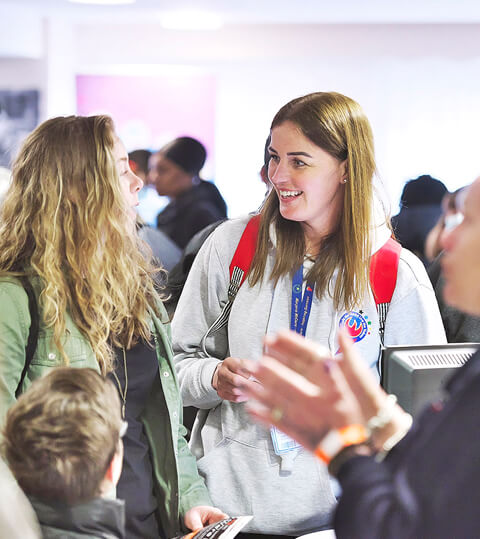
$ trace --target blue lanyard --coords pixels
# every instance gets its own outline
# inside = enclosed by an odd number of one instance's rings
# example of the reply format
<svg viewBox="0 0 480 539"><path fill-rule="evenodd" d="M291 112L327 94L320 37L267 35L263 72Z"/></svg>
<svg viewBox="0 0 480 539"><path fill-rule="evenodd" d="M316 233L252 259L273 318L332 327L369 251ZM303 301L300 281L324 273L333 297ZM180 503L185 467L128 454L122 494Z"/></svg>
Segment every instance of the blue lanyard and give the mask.
<svg viewBox="0 0 480 539"><path fill-rule="evenodd" d="M303 270L303 265L298 269L293 276L292 286L291 317L290 329L304 336L305 336L307 326L313 299L314 284L307 282L306 284L304 293L302 298Z"/></svg>

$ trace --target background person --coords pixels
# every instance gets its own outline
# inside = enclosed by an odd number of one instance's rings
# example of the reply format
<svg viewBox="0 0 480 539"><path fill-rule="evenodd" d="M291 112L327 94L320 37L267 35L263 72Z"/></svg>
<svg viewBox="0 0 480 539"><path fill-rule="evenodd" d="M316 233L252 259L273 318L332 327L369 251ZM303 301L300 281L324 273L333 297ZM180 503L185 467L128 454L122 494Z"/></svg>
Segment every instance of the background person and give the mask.
<svg viewBox="0 0 480 539"><path fill-rule="evenodd" d="M157 216L157 227L166 234L182 249L195 234L210 224L227 218L227 207L217 187L212 183L203 180L198 176L206 160L206 151L203 145L197 140L190 137L179 137L166 145L152 157L152 167L150 171L151 181L155 184L158 194L170 197L170 203Z"/></svg>
<svg viewBox="0 0 480 539"><path fill-rule="evenodd" d="M168 312L172 317L174 313L193 262L203 244L209 236L224 220L223 219L209 225L195 234L189 241L183 251L180 259L178 263L169 274L166 290L168 297L164 303ZM269 149L270 143L270 136L269 134L264 147L264 162L259 172L260 180L264 183L267 190L265 196L269 193L271 186L268 176L268 163L270 159Z"/></svg>
<svg viewBox="0 0 480 539"><path fill-rule="evenodd" d="M368 281L369 258L389 239L391 233L379 208L374 206L373 179L375 168L372 133L368 121L357 102L341 94L319 92L295 99L280 109L272 122L267 175L273 187L262 208L258 241L249 277L239 289L227 325L201 343L208 329L220 314L228 296L230 262L249 218L231 220L219 226L207 240L194 261L172 323L175 358L184 404L200 408L191 438L191 446L212 498L228 511L255 515L246 531L261 534L294 536L330 527L335 500L325 466L280 433L262 429L251 421L243 403L247 399L240 383L251 383L243 358L260 358L264 335L292 326L336 353L338 328L344 325L359 329L355 346L362 352L366 363L376 369L380 346L379 325L375 302ZM433 291L422 263L408 251L402 249L395 292L388 313L385 332L385 344L444 342L445 337ZM310 315L304 324L294 324L295 298L305 306L297 311Z"/></svg>
<svg viewBox="0 0 480 539"><path fill-rule="evenodd" d="M152 154L150 150L143 149L139 149L128 153L129 165L132 170L142 181L145 186L148 182L149 160Z"/></svg>
<svg viewBox="0 0 480 539"><path fill-rule="evenodd" d="M168 201L165 197L160 197L157 193L155 187L151 181L150 168L153 163L154 157L150 150L142 149L132 151L128 154L129 162L132 171L142 179L144 185L139 194L139 203L137 210L142 222L145 222L148 226L156 228L156 219L159 212L167 205Z"/></svg>
<svg viewBox="0 0 480 539"><path fill-rule="evenodd" d="M358 356L357 351L345 334L341 338L342 356L333 360L318 348L317 344L292 334L283 333L266 340L266 355L260 363L252 363L250 367L259 384L245 385L244 391L260 403L251 407L254 416L267 424L271 422L312 450L326 454L331 459L329 469L340 481L343 491L335 516L335 530L338 538L429 538L476 537L480 528L478 502L480 491L480 357L478 352L447 381L443 400L426 407L411 429L409 417L379 387ZM442 238L445 252L442 262L446 280L444 291L446 302L470 315L480 316L480 284L478 278L480 263L480 178L469 189L463 212L465 217L461 224ZM345 429L370 425L370 438L353 444L344 438Z"/></svg>
<svg viewBox="0 0 480 539"><path fill-rule="evenodd" d="M124 466L117 488L118 496L126 501L127 531L128 538L174 536L181 528L196 529L204 522L216 521L225 515L210 505L210 499L185 441L181 401L173 367L168 318L155 288L153 278L156 270L145 256L145 244L139 240L135 228L136 207L142 182L131 170L125 148L115 133L112 121L108 116L70 117L48 119L28 136L13 166L12 182L2 206L0 218L0 425L18 392L23 393L33 381L58 366L89 367L113 378L121 398L123 415L130 424L124 440ZM35 317L40 325L32 361L22 382L27 346ZM23 275L29 278L38 307L35 311L30 308L26 291L20 280Z"/></svg>
<svg viewBox="0 0 480 539"><path fill-rule="evenodd" d="M425 240L425 255L430 264L439 255L442 250L441 243L441 238L443 231L453 228L460 223L463 217L458 208L462 207L466 189L462 187L453 193L447 192L442 199L442 212L436 224L429 232ZM459 200L457 204L457 196Z"/></svg>
<svg viewBox="0 0 480 539"><path fill-rule="evenodd" d="M447 193L444 197L443 207L444 213L434 228L429 234L426 241L426 252L429 259L436 252L440 253L428 267L428 274L435 292L446 333L448 342L464 343L469 342L480 343L480 317L463 312L445 301L444 296L445 279L441 265L444 254L442 250L442 237L460 223L463 219L462 211L468 189L464 187L452 193Z"/></svg>
<svg viewBox="0 0 480 539"><path fill-rule="evenodd" d="M54 369L45 376L36 380L8 411L3 434L3 452L10 469L34 507L45 538L72 537L125 537L124 501L106 498L114 489L122 472L123 446L121 439L127 425L122 420L118 393L113 383L99 375L95 370L86 368L78 371L67 367Z"/></svg>
<svg viewBox="0 0 480 539"><path fill-rule="evenodd" d="M149 171L149 160L152 154L149 150L139 149L128 154L129 164L132 171L136 175L142 180L144 186L139 193L139 204L137 208L138 213L137 220L137 227L140 238L150 246L156 262L169 272L180 260L181 252L179 248L166 234L147 223L150 211L151 195L146 192L152 188L148 185ZM159 198L154 189L153 194L155 201L152 201L155 218L159 208L158 204ZM161 208L165 204L160 204Z"/></svg>
<svg viewBox="0 0 480 539"><path fill-rule="evenodd" d="M468 314L452 306L444 300L444 295L445 279L441 265L444 254L443 251L432 263L428 268L428 274L435 292L447 338L448 343L480 343L480 316Z"/></svg>
<svg viewBox="0 0 480 539"><path fill-rule="evenodd" d="M405 184L400 201L400 212L391 219L393 229L397 240L406 248L414 252L426 265L428 262L425 252L425 241L429 232L434 226L442 212L442 199L448 191L442 182L428 175L423 175L409 181Z"/></svg>

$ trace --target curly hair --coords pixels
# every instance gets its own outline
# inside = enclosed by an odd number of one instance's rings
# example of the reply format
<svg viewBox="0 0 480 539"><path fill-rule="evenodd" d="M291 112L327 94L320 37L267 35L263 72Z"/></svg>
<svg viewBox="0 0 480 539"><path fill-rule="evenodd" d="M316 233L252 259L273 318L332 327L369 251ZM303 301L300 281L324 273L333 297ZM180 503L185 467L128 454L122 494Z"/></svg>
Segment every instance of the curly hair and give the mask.
<svg viewBox="0 0 480 539"><path fill-rule="evenodd" d="M342 213L338 227L327 237L322 239L321 251L307 277L316 283L316 293L319 298L328 293L332 296L336 308L343 304L348 309L359 303L368 288L368 274L370 251L370 241L369 230L372 224L373 178L376 170L373 137L369 122L359 104L347 96L333 92L317 92L293 100L282 107L275 116L271 125L271 130L287 121L294 123L304 136L340 162L345 162L348 178L345 188ZM263 278L270 245L269 226L274 223L277 236L277 255L271 277L276 283L280 277L289 273L302 264L305 251L305 241L300 223L281 217L277 193L272 189L261 208L261 221L257 248L248 280L252 286ZM330 291L330 283L336 270L338 274L334 289Z"/></svg>
<svg viewBox="0 0 480 539"><path fill-rule="evenodd" d="M149 342L151 333L149 308L158 313L158 298L153 279L156 270L145 257L145 245L134 233L123 196L113 154L116 137L112 120L107 116L78 117L70 116L50 119L41 124L27 137L13 165L11 185L5 197L0 216L0 275L32 275L41 278L42 291L39 298L45 326L52 327L55 344L68 364L62 341L65 335L65 312L69 312L74 322L89 341L104 374L112 369L114 358L112 345L129 348L141 338Z"/></svg>
<svg viewBox="0 0 480 539"><path fill-rule="evenodd" d="M79 369L64 367L55 369L42 378L35 380L29 388L8 411L3 432L2 451L13 474L25 493L42 501L64 502L70 505L88 501L99 495L102 481L118 447L123 423L121 417L118 393L113 383L90 368Z"/></svg>

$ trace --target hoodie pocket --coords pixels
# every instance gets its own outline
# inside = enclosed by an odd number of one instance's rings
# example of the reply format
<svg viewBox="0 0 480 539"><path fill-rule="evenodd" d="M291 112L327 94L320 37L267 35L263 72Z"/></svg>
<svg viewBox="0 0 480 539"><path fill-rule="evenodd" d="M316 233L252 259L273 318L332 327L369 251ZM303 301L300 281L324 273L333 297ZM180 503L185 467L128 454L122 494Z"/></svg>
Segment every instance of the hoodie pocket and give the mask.
<svg viewBox="0 0 480 539"><path fill-rule="evenodd" d="M249 487L250 475L244 466L244 458L238 459L249 447L224 437L211 451L197 461L197 466L200 474L204 479L214 505L231 515L252 515L252 491Z"/></svg>
<svg viewBox="0 0 480 539"><path fill-rule="evenodd" d="M306 451L300 451L295 460L292 472L288 474L280 473L280 459L270 451L266 439L264 447L254 447L225 437L214 448L198 461L198 468L205 481L214 504L231 515L254 515L253 521L243 531L267 534L297 535L315 530L328 525L335 502L325 466Z"/></svg>

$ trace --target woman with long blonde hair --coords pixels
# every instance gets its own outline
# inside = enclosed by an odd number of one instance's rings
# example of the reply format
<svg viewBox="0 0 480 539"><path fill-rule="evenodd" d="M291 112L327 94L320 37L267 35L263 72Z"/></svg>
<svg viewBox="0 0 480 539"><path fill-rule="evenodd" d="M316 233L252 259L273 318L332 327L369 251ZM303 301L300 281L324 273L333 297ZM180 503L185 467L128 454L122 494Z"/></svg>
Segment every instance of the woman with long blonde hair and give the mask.
<svg viewBox="0 0 480 539"><path fill-rule="evenodd" d="M249 218L232 220L218 227L201 250L192 268L176 311L172 326L176 366L185 406L192 405L202 409L193 428L191 445L214 502L222 501L223 509L255 515L247 531L255 534L296 536L330 527L335 498L331 489L326 468L296 442L278 430L265 430L252 422L245 409L243 386L254 383L243 358L257 359L261 357L264 336L281 328L290 328L337 353L339 327L345 326L355 332L356 346L375 371L383 337L387 345L413 343L444 342L445 336L434 294L422 264L415 256L405 250L401 251L395 288L382 336L375 302L369 282L370 257L383 246L391 236L388 221L374 195L375 163L373 137L369 122L358 103L337 92L318 92L295 99L281 108L273 119L270 134L268 176L272 189L259 213L260 222L255 251L248 277L237 293L226 325L215 324L229 300L229 265Z"/></svg>
<svg viewBox="0 0 480 539"><path fill-rule="evenodd" d="M153 275L158 270L150 264L135 229L135 210L142 181L131 171L124 146L115 133L112 120L106 116L78 117L72 116L48 119L28 136L13 165L12 182L0 211L0 419L3 424L5 413L18 393L25 391L32 381L57 366L92 367L115 380L122 403L122 413L129 423L125 444L124 470L116 494L126 500L127 537L149 537L174 536L182 529L193 529L222 517L224 513L213 507L185 441L181 417L181 402L173 366L168 322L165 311L154 286ZM31 362L25 370L26 357L36 318L38 326ZM31 286L34 299L33 308L25 289Z"/></svg>

